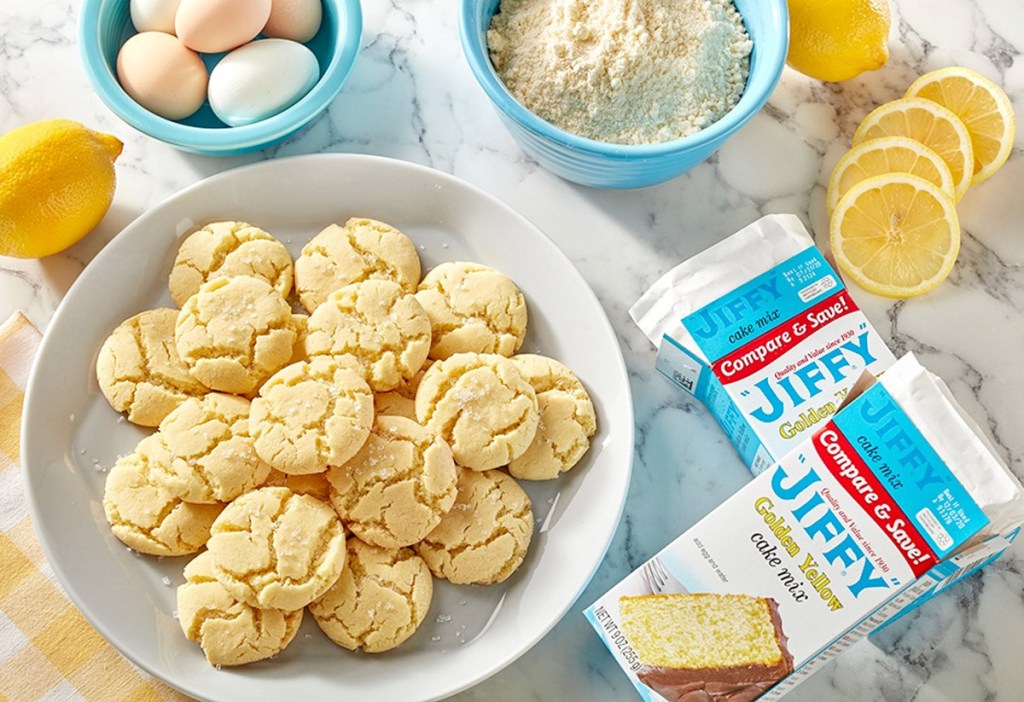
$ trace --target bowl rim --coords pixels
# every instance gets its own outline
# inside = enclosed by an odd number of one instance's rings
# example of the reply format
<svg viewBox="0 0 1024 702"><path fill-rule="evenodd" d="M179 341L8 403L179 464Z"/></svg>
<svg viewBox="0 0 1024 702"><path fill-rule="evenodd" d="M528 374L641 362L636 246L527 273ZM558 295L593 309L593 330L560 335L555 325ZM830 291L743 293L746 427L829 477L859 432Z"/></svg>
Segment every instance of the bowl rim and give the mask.
<svg viewBox="0 0 1024 702"><path fill-rule="evenodd" d="M497 74L487 54L486 48L472 36L473 13L483 0L460 0L459 31L461 44L472 73L495 107L524 128L542 138L571 149L593 155L622 158L631 156L648 158L685 152L716 143L726 138L743 126L764 106L778 82L784 69L789 43L789 18L787 0L753 0L768 12L782 30L781 41L775 46L768 46L758 60L758 75L768 78L762 89L752 95L753 99L744 106L753 73L749 74L740 100L722 117L710 125L693 134L669 141L650 144L619 144L600 141L574 134L558 127L530 111L508 90Z"/></svg>
<svg viewBox="0 0 1024 702"><path fill-rule="evenodd" d="M278 114L250 125L235 127L201 127L182 124L152 113L128 96L103 58L99 37L99 17L101 9L112 0L83 0L78 25L79 52L88 77L101 101L117 116L134 128L152 137L170 144L190 147L210 152L225 152L255 148L286 136L307 123L329 105L345 83L357 60L362 38L362 9L359 0L322 0L335 6L339 19L346 21L343 31L337 31L330 61L314 87L296 103Z"/></svg>

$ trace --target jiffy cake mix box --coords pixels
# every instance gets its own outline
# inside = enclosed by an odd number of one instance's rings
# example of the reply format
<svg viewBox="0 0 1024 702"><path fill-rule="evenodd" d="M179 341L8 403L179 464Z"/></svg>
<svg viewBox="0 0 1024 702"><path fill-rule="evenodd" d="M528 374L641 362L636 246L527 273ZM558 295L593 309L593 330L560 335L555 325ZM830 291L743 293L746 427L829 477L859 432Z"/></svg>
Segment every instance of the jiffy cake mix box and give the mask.
<svg viewBox="0 0 1024 702"><path fill-rule="evenodd" d="M909 355L895 364L876 382L851 394L851 400L799 445L593 604L585 614L646 701L673 702L775 700L825 661L947 581L992 555L1024 520L1023 489L973 423L963 413L941 382Z"/></svg>
<svg viewBox="0 0 1024 702"><path fill-rule="evenodd" d="M792 215L768 215L666 273L630 310L631 317L658 348L657 370L706 405L756 475L801 442L836 412L847 390L865 369L876 375L892 364L895 358L851 298L842 281L815 245L798 218Z"/></svg>

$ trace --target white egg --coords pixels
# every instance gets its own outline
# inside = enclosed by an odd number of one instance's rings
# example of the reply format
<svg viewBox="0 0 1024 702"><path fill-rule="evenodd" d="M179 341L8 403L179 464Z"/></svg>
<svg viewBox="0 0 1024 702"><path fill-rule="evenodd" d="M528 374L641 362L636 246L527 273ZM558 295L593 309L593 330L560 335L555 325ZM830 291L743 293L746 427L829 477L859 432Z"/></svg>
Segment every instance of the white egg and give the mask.
<svg viewBox="0 0 1024 702"><path fill-rule="evenodd" d="M219 119L230 126L243 126L265 119L283 111L300 100L319 81L319 67L315 55L302 44L282 39L262 39L247 44L229 53L214 68L209 78L208 97L211 108Z"/></svg>
<svg viewBox="0 0 1024 702"><path fill-rule="evenodd" d="M157 31L173 34L175 33L175 18L180 0L130 0L130 15L134 26L138 32Z"/></svg>

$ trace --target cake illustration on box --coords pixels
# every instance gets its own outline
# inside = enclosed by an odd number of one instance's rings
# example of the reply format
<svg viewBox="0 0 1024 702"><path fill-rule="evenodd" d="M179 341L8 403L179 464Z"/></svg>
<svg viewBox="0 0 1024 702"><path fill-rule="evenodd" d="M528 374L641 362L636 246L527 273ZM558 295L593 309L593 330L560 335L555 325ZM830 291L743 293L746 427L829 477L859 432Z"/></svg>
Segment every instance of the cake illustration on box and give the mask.
<svg viewBox="0 0 1024 702"><path fill-rule="evenodd" d="M622 631L636 653L641 666L636 675L645 684L670 702L746 702L757 698L793 670L793 659L788 649L775 599L739 594L689 593L679 594L624 596L619 599Z"/></svg>

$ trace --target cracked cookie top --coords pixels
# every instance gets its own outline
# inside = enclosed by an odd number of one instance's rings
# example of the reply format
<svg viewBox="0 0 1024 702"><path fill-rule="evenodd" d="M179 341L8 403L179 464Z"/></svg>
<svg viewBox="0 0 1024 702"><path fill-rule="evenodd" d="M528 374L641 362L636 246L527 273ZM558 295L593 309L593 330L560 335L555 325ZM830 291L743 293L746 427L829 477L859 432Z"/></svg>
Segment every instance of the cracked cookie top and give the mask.
<svg viewBox="0 0 1024 702"><path fill-rule="evenodd" d="M260 609L235 599L215 578L212 554L208 551L194 558L184 569L185 582L177 588L177 603L178 621L187 638L200 645L210 665L223 666L241 665L265 659L278 654L294 639L302 620L304 610L285 611L276 609Z"/></svg>
<svg viewBox="0 0 1024 702"><path fill-rule="evenodd" d="M511 356L521 347L527 327L527 307L522 294L513 281L501 272L476 263L464 262L447 262L439 265L429 272L419 285L416 296L430 318L432 330L431 359L446 359L454 354L463 352L490 353Z"/></svg>
<svg viewBox="0 0 1024 702"><path fill-rule="evenodd" d="M181 244L174 262L169 280L169 291L174 302L179 308L207 281L218 278L244 275L264 280L286 298L291 294L293 279L293 263L287 247L263 230L244 222L224 221L210 223L189 235Z"/></svg>
<svg viewBox="0 0 1024 702"><path fill-rule="evenodd" d="M190 374L188 368L179 356L174 343L174 330L178 314L176 310L163 308L145 311L133 316L116 327L103 344L97 357L96 368L99 387L104 396L116 411L125 413L129 421L139 425L155 427L174 409L188 398L206 394L209 390Z"/></svg>
<svg viewBox="0 0 1024 702"><path fill-rule="evenodd" d="M431 329L429 318L414 296L404 292L397 283L381 280L369 280L336 290L310 315L305 343L306 352L310 358L322 355L349 355L359 364L371 388L376 392L389 391L410 380L421 368L429 352Z"/></svg>
<svg viewBox="0 0 1024 702"><path fill-rule="evenodd" d="M358 537L368 543L387 548L395 548L410 545L420 540L436 527L456 499L456 469L450 448L443 440L409 419L401 417L378 416L375 421L369 437L358 453L344 465L330 467L327 474L331 487L331 501L347 527Z"/></svg>
<svg viewBox="0 0 1024 702"><path fill-rule="evenodd" d="M523 562L532 536L534 521L529 497L513 479L501 471L478 471L461 470L457 488L458 492L456 503L435 529L415 547L434 575L456 584L492 584L506 580Z"/></svg>
<svg viewBox="0 0 1024 702"><path fill-rule="evenodd" d="M408 293L414 293L420 278L420 262L415 246L409 238L394 227L371 219L351 218L342 226L332 224L320 232L304 246L295 264L295 289L301 303L310 313L324 301L331 292L351 284L370 279L390 280L398 284Z"/></svg>
<svg viewBox="0 0 1024 702"><path fill-rule="evenodd" d="M274 375L260 388L259 397L253 400L250 419L257 454L275 469L288 474L306 474L324 472L329 465L338 465L350 459L362 446L369 434L374 414L372 392L353 361L345 357L320 356L314 359L289 365Z"/></svg>
<svg viewBox="0 0 1024 702"><path fill-rule="evenodd" d="M301 609L327 591L340 576L346 557L344 528L335 511L328 505L308 495L298 495L283 487L264 487L243 495L228 505L213 524L208 547L213 559L213 571L217 579L233 597L254 607L293 610Z"/></svg>
<svg viewBox="0 0 1024 702"><path fill-rule="evenodd" d="M135 452L119 458L107 476L103 501L104 512L115 536L129 547L141 553L159 556L179 556L197 552L208 540L213 522L224 508L224 504L194 504L185 502L170 492L151 469L149 454L155 440L152 436L142 439Z"/></svg>
<svg viewBox="0 0 1024 702"><path fill-rule="evenodd" d="M237 394L248 394L257 389L262 382L288 362L292 355L297 334L293 324L291 308L282 296L264 280L245 276L214 279L202 285L197 293L187 300L178 316L175 331L175 343L179 354L193 376L210 389Z"/></svg>
<svg viewBox="0 0 1024 702"><path fill-rule="evenodd" d="M336 584L319 599L310 604L309 609L320 628L332 641L349 650L360 648L369 653L383 652L394 648L409 638L421 624L429 609L433 593L432 576L425 562L409 548L386 549L366 544L356 539L349 539L346 566Z"/></svg>
<svg viewBox="0 0 1024 702"><path fill-rule="evenodd" d="M522 376L516 365L510 359L494 354L462 353L433 364L425 374L416 393L415 408L419 423L445 440L451 446L456 462L461 466L477 470L485 470L505 465L522 454L533 440L538 424L538 405L534 389Z"/></svg>
<svg viewBox="0 0 1024 702"><path fill-rule="evenodd" d="M569 368L555 360L540 355L524 354L515 356L511 359L536 392L540 417L536 434L533 441L524 453L510 462L508 468L511 475L519 479L538 480L555 478L577 464L590 446L589 438L596 433L597 427L594 406L584 386Z"/></svg>
<svg viewBox="0 0 1024 702"><path fill-rule="evenodd" d="M188 502L203 503L227 502L263 483L271 469L255 452L249 425L250 402L242 397L212 392L201 399L191 398L177 408L161 424L150 451L151 469L170 492Z"/></svg>

